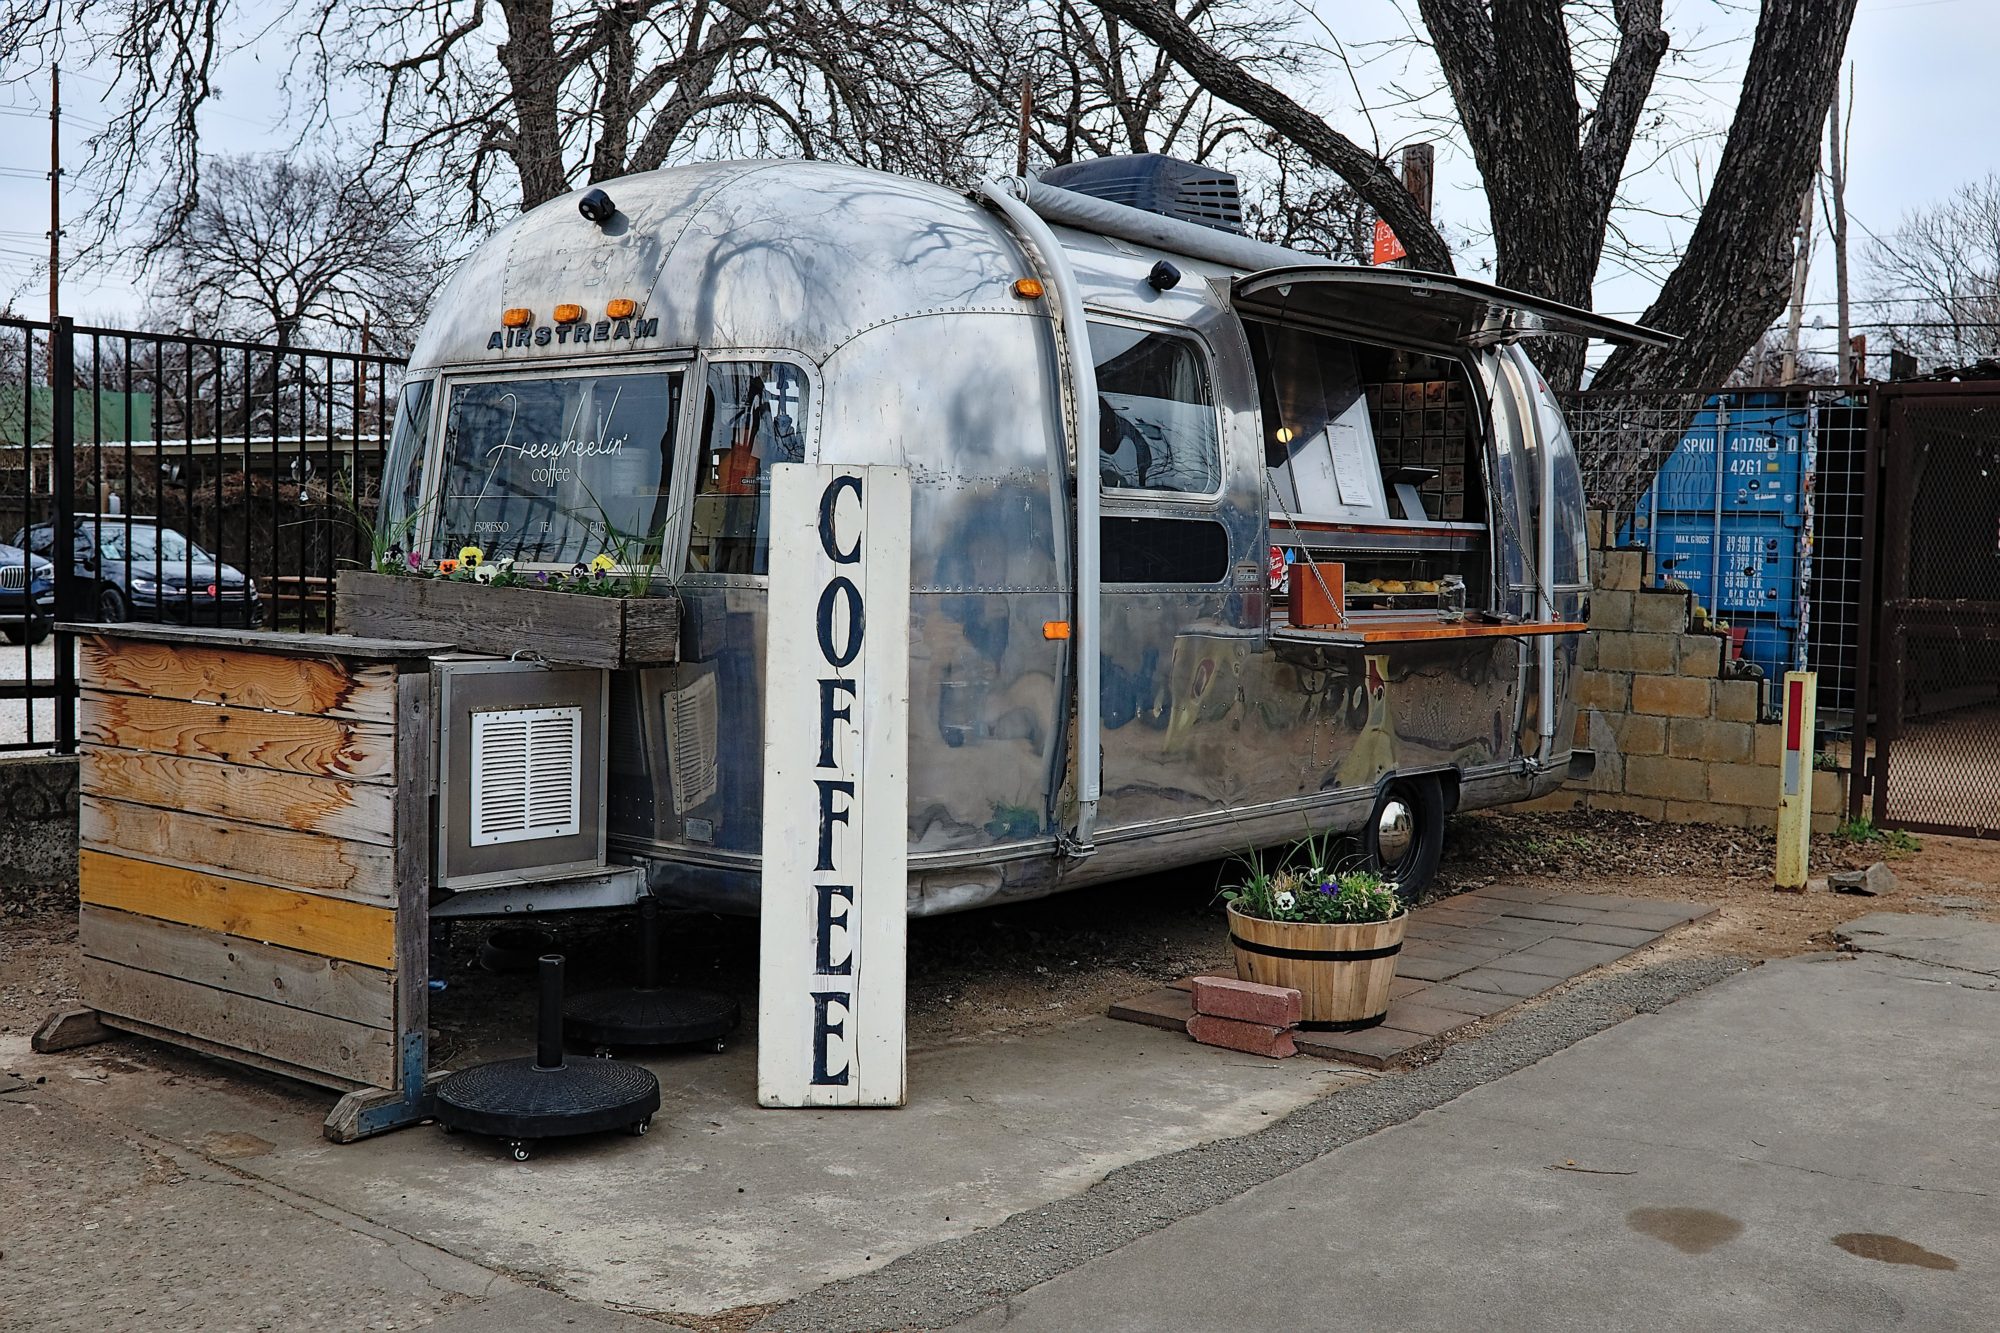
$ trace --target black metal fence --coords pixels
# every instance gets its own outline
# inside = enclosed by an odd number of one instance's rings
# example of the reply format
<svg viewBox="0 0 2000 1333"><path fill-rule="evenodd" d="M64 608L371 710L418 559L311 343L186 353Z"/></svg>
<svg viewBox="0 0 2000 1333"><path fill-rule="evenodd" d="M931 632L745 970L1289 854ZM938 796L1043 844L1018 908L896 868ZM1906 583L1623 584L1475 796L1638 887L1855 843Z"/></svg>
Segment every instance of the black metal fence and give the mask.
<svg viewBox="0 0 2000 1333"><path fill-rule="evenodd" d="M1980 382L1898 384L1882 391L1873 416L1869 468L1871 517L1879 519L1879 558L1866 570L1863 697L1868 782L1854 784L1849 803L1856 814L1865 784L1878 824L1979 837L2000 837L2000 380Z"/></svg>
<svg viewBox="0 0 2000 1333"><path fill-rule="evenodd" d="M145 331L0 319L0 624L10 644L0 655L0 750L71 748L76 738L73 646L49 628L55 621L158 621L322 629L330 623L333 573L366 555L364 514L371 514L403 363L398 358Z"/></svg>

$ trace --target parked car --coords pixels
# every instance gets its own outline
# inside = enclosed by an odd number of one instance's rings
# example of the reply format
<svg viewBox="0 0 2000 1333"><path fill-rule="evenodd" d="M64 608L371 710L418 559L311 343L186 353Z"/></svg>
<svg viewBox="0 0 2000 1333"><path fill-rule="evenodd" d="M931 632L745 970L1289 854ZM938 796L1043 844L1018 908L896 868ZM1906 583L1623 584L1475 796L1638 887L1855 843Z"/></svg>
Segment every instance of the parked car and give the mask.
<svg viewBox="0 0 2000 1333"><path fill-rule="evenodd" d="M78 598L98 622L153 621L206 625L253 626L260 622L261 610L256 589L243 573L151 517L106 514L75 517L74 575L89 590ZM14 541L43 556L53 556L54 526L44 522L17 534Z"/></svg>
<svg viewBox="0 0 2000 1333"><path fill-rule="evenodd" d="M41 643L49 634L53 621L53 565L48 560L15 546L0 544L0 631L10 643Z"/></svg>

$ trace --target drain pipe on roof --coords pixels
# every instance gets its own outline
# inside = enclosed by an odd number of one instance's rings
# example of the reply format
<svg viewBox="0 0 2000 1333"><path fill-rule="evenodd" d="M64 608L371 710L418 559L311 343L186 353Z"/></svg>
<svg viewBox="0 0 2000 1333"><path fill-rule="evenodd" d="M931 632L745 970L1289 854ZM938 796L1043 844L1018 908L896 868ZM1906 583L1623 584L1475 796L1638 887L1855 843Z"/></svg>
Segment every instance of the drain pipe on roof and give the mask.
<svg viewBox="0 0 2000 1333"><path fill-rule="evenodd" d="M1047 223L1024 203L1031 182L1020 177L983 184L979 195L1003 216L1039 264L1053 299L1058 351L1067 369L1066 385L1072 438L1071 458L1075 479L1075 523L1071 652L1075 665L1075 706L1078 804L1075 823L1064 850L1079 857L1094 850L1094 829L1101 790L1100 655L1100 480L1093 459L1098 431L1097 389L1080 290L1060 243Z"/></svg>

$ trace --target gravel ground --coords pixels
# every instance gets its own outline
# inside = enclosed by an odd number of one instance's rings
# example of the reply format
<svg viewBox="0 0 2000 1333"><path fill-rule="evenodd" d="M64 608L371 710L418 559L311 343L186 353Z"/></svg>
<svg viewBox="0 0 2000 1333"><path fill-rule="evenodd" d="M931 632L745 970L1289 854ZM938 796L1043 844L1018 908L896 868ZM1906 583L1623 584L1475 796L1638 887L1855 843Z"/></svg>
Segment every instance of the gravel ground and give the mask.
<svg viewBox="0 0 2000 1333"><path fill-rule="evenodd" d="M45 682L54 679L53 638L30 649L0 640L0 681L19 681L27 679L31 667L34 679ZM0 744L23 742L29 740L28 713L30 701L0 698ZM45 740L53 735L53 700L42 699L31 702L34 712L34 739Z"/></svg>
<svg viewBox="0 0 2000 1333"><path fill-rule="evenodd" d="M942 1328L1189 1215L1208 1209L1330 1151L1452 1100L1465 1092L1539 1061L1637 1013L1651 1012L1747 969L1740 959L1690 959L1573 984L1530 1006L1481 1037L1451 1045L1432 1063L1318 1100L1261 1132L1177 1152L1120 1169L1086 1193L1016 1215L989 1231L917 1252L874 1273L826 1287L770 1314L756 1327L796 1333Z"/></svg>

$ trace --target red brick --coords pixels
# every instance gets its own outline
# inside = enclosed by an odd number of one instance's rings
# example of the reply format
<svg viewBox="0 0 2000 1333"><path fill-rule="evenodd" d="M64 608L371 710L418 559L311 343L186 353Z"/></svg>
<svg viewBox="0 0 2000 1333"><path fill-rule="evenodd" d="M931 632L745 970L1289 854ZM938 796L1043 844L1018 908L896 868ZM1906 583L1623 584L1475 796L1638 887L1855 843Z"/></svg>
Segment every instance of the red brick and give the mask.
<svg viewBox="0 0 2000 1333"><path fill-rule="evenodd" d="M1265 985L1226 977L1198 976L1193 979L1194 1010L1197 1014L1214 1016L1256 1024L1283 1027L1296 1026L1302 1015L1301 993L1295 989Z"/></svg>
<svg viewBox="0 0 2000 1333"><path fill-rule="evenodd" d="M1296 1054L1292 1031L1286 1027L1250 1023L1196 1013L1186 1024L1189 1035L1201 1043L1271 1058L1284 1058Z"/></svg>

